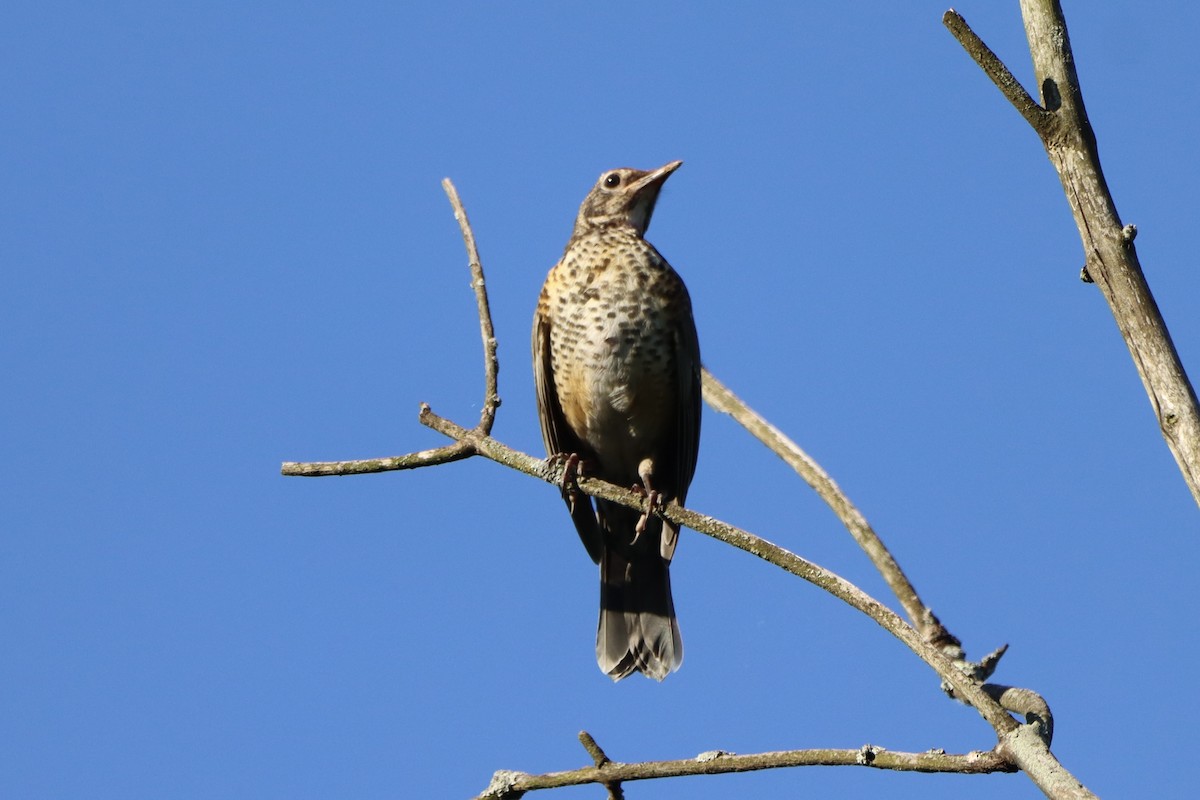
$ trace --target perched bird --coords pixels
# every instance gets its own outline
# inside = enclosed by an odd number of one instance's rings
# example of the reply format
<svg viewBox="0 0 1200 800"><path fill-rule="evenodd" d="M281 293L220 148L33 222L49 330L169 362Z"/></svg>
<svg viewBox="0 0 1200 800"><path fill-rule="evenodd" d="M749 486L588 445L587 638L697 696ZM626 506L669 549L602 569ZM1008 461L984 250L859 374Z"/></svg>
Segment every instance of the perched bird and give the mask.
<svg viewBox="0 0 1200 800"><path fill-rule="evenodd" d="M672 498L683 504L696 466L701 414L701 359L690 299L682 279L644 237L662 185L683 162L675 161L650 172L624 168L605 172L583 202L562 258L550 271L539 298L533 329L532 348L541 428L548 455L567 459L568 470L621 485L640 487L654 504ZM660 681L681 664L683 651L670 588L669 568L679 532L674 523L603 500L595 500L570 489L570 475L564 478L564 497L587 552L601 569L601 604L596 647L599 667L616 681L636 671Z"/></svg>

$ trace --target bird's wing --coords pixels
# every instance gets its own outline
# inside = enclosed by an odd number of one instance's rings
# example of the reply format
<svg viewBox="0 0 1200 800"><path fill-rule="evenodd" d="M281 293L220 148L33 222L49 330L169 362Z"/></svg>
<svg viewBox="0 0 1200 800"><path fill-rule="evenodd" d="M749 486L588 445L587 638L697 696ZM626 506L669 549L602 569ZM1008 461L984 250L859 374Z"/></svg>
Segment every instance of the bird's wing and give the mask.
<svg viewBox="0 0 1200 800"><path fill-rule="evenodd" d="M667 488L680 506L685 503L688 489L696 468L700 435L702 401L700 349L689 297L683 288L683 310L678 316L681 323L674 339L674 352L677 380L676 388L678 413L673 438L673 450L667 453L667 463L674 465ZM678 536L678 527L664 521L660 548L661 556L668 561L672 559Z"/></svg>
<svg viewBox="0 0 1200 800"><path fill-rule="evenodd" d="M540 306L535 318L532 336L533 366L542 436L548 455L575 454L585 461L590 454L565 420L555 386L550 348L549 322ZM566 498L575 527L591 559L598 564L603 550L603 537L590 498L579 493L573 503L570 497Z"/></svg>

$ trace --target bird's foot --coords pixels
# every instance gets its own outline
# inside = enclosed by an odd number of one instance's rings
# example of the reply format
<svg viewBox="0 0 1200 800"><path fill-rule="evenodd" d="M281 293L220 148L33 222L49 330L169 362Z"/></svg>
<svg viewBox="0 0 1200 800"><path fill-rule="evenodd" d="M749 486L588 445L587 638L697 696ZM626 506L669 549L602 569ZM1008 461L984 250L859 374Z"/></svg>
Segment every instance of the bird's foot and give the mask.
<svg viewBox="0 0 1200 800"><path fill-rule="evenodd" d="M577 480L582 475L581 458L577 453L555 453L547 459L550 464L562 464L563 469L560 488L563 499L568 503L569 508L573 513L579 494Z"/></svg>
<svg viewBox="0 0 1200 800"><path fill-rule="evenodd" d="M663 506L662 494L653 489L647 489L640 483L630 488L634 493L647 499L647 509L639 518L635 526L635 534L632 543L636 543L647 527L651 514L657 513Z"/></svg>
<svg viewBox="0 0 1200 800"><path fill-rule="evenodd" d="M631 487L634 492L646 498L648 502L647 509L640 517L635 527L634 543L646 529L651 514L655 513L663 506L661 494L655 490L651 483L651 478L653 474L653 460L645 457L638 465L638 474L642 484Z"/></svg>

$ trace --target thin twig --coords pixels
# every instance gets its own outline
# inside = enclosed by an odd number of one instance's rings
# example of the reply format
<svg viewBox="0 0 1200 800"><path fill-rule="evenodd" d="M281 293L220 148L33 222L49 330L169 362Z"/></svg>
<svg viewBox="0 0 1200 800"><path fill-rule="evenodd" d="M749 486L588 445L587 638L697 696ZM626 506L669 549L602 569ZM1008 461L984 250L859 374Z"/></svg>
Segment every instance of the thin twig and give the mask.
<svg viewBox="0 0 1200 800"><path fill-rule="evenodd" d="M479 427L484 434L491 432L497 408L502 404L498 390L498 373L497 342L492 321L484 274L475 239L466 212L455 187L448 177L442 180L443 188L449 198L461 231L468 257L473 289L476 295L480 329L484 352L485 382L485 391Z"/></svg>
<svg viewBox="0 0 1200 800"><path fill-rule="evenodd" d="M285 476L314 477L337 476L375 473L432 466L464 459L474 455L469 445L459 441L443 447L415 452L399 456L332 462L283 462L280 473Z"/></svg>
<svg viewBox="0 0 1200 800"><path fill-rule="evenodd" d="M578 736L579 739L584 748L593 759L595 767L602 767L611 761L603 750L588 731L581 731Z"/></svg>
<svg viewBox="0 0 1200 800"><path fill-rule="evenodd" d="M507 771L496 773L489 787L474 800L508 800L528 791L610 781L632 781L686 776L736 773L778 768L813 766L857 766L908 772L978 774L1016 771L1015 767L998 750L951 754L936 749L921 753L895 752L871 744L855 749L817 749L780 751L741 755L714 750L689 759L633 763L607 762L603 767L591 766L573 770L536 775Z"/></svg>
<svg viewBox="0 0 1200 800"><path fill-rule="evenodd" d="M593 759L594 766L602 772L606 771L612 762L588 731L581 731L578 737L584 748ZM608 800L624 800L624 795L620 780L609 779L601 781L608 793Z"/></svg>
<svg viewBox="0 0 1200 800"><path fill-rule="evenodd" d="M468 258L477 308L484 354L484 396L480 419L476 429L485 434L490 433L501 400L498 391L498 370L497 343L491 316L485 278L474 235L464 207L452 182L447 177L442 183L458 222ZM458 442L448 446L397 456L331 462L283 462L280 473L285 476L320 477L365 474L432 466L464 459L474 454L468 443Z"/></svg>

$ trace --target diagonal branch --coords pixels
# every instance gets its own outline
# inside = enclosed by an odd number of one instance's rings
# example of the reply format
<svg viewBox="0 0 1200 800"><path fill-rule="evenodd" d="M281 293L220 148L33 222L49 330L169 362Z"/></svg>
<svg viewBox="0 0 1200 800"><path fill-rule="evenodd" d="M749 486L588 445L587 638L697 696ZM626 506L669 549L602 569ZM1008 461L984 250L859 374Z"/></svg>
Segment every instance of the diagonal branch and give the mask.
<svg viewBox="0 0 1200 800"><path fill-rule="evenodd" d="M1019 0L1042 102L1034 111L1027 92L1020 88L1006 66L980 41L957 12L947 11L942 21L1035 130L1059 176L1081 238L1086 260L1084 279L1096 284L1107 302L1145 388L1163 436L1195 501L1200 505L1200 405L1140 265L1133 242L1137 228L1123 225L1103 174L1095 135L1088 119L1065 20L1059 0Z"/></svg>
<svg viewBox="0 0 1200 800"><path fill-rule="evenodd" d="M898 599L912 623L925 640L954 658L962 657L960 641L950 633L924 603L890 552L863 515L836 483L804 450L781 431L761 417L705 369L703 373L703 388L705 401L716 411L729 414L750 433L770 450L778 455L809 484L834 512L882 575Z"/></svg>
<svg viewBox="0 0 1200 800"><path fill-rule="evenodd" d="M952 660L960 670L983 682L991 676L1008 646L1003 645L977 662L968 660L959 639L949 632L932 611L922 601L898 563L862 514L827 473L797 444L753 410L704 368L702 375L705 401L716 411L729 414L751 434L794 469L817 493L835 513L884 578L922 638ZM1026 715L1031 698L1037 698L1048 719L1049 711L1044 700L1030 690L1021 689L1021 704L1007 705L1005 699L1016 695L993 693L993 698L1009 711ZM952 697L956 697L952 686L943 681L943 689ZM1047 734L1053 729L1047 725Z"/></svg>
<svg viewBox="0 0 1200 800"><path fill-rule="evenodd" d="M667 519L752 554L819 587L868 616L903 643L937 672L939 676L953 688L956 696L977 710L999 734L1003 734L1017 727L1016 722L972 678L965 674L937 648L928 643L896 613L849 581L777 545L718 519L682 507L673 501L656 511ZM423 406L420 417L421 423L459 442L466 442L477 454L552 484L561 485L563 466L522 453L474 429L467 429L434 413L428 406ZM592 477L578 477L577 485L584 493L646 512L647 498L628 489Z"/></svg>
<svg viewBox="0 0 1200 800"><path fill-rule="evenodd" d="M977 35L958 12L952 9L943 14L943 22L968 53L1031 126L1040 132L1052 123L1053 116L1044 110L1030 95L1002 61Z"/></svg>

